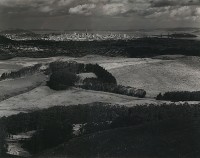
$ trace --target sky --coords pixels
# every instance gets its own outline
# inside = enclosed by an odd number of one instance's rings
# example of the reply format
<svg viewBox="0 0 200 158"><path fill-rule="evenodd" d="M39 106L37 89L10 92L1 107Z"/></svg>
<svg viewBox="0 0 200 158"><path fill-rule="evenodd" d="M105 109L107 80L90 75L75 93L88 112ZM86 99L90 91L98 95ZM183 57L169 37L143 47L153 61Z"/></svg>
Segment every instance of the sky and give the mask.
<svg viewBox="0 0 200 158"><path fill-rule="evenodd" d="M16 28L29 29L47 29L70 30L82 30L86 29L97 30L123 30L146 29L162 28L185 27L200 27L200 0L0 0L0 29Z"/></svg>

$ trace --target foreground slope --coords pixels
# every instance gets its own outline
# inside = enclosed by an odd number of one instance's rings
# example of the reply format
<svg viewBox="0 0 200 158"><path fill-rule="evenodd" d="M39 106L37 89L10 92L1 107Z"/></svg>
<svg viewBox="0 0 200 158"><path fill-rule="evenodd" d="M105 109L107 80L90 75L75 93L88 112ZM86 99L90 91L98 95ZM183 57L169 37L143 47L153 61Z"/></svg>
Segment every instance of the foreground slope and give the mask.
<svg viewBox="0 0 200 158"><path fill-rule="evenodd" d="M195 125L194 123L189 120L178 120L174 121L166 121L159 123L154 123L144 124L140 126L115 129L104 131L99 132L76 138L73 139L68 142L61 145L56 148L47 151L42 154L34 157L41 158L50 156L53 157L119 157L146 158L144 157L153 158L157 158L164 157L169 158L182 157L189 158L191 157L196 158L200 156L200 152L199 139L198 135L199 133L199 124Z"/></svg>

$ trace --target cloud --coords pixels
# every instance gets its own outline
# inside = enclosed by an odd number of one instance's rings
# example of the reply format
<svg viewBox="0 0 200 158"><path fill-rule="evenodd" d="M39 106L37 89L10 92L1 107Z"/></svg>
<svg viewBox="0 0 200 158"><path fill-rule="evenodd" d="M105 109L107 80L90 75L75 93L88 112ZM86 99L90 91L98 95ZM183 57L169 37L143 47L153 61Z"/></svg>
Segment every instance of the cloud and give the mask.
<svg viewBox="0 0 200 158"><path fill-rule="evenodd" d="M128 12L130 10L128 5L126 5L122 3L114 3L112 4L107 4L102 7L102 13L106 15L113 16L117 15L121 15Z"/></svg>
<svg viewBox="0 0 200 158"><path fill-rule="evenodd" d="M0 13L4 15L5 14L21 14L29 16L41 16L64 15L69 15L73 16L77 15L90 16L94 16L103 17L101 16L110 17L133 17L138 16L142 18L158 18L156 19L170 18L176 20L186 19L195 20L199 19L200 14L200 10L199 8L200 4L200 0L0 0Z"/></svg>
<svg viewBox="0 0 200 158"><path fill-rule="evenodd" d="M70 14L87 15L91 15L93 11L94 8L95 10L96 5L94 4L82 4L84 5L79 5L73 8L70 8L69 11Z"/></svg>
<svg viewBox="0 0 200 158"><path fill-rule="evenodd" d="M46 13L44 12L49 12L53 10L52 8L48 6L44 6L44 7L39 8L40 11Z"/></svg>

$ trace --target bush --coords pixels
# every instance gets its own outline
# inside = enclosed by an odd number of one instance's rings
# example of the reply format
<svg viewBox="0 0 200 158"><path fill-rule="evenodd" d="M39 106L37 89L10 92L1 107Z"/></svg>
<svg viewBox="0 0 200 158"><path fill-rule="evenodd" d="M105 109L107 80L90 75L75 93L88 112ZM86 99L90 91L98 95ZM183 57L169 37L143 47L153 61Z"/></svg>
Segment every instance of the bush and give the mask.
<svg viewBox="0 0 200 158"><path fill-rule="evenodd" d="M51 76L50 75L50 79L47 83L47 87L48 85L51 89L58 90L64 90L71 86L75 86L74 85L76 81L77 83L78 79L77 75L68 71L64 69L62 70L60 70L56 72L53 72Z"/></svg>
<svg viewBox="0 0 200 158"><path fill-rule="evenodd" d="M175 101L200 101L200 91L191 92L185 91L181 92L168 92L163 95L161 93L155 98L158 100L162 100L173 101L177 102Z"/></svg>

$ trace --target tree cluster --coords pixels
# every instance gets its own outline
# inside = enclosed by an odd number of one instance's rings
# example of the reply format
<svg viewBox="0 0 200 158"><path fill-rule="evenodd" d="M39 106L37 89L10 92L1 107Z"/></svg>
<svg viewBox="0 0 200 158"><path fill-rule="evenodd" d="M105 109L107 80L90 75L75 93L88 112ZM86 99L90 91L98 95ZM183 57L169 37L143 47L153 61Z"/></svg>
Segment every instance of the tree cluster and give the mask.
<svg viewBox="0 0 200 158"><path fill-rule="evenodd" d="M64 90L70 87L70 86L74 86L75 84L78 80L78 79L77 75L68 71L68 68L67 70L63 69L64 70L60 70L56 72L53 72L50 77L50 79L47 83L47 87L48 85L51 89L58 90Z"/></svg>
<svg viewBox="0 0 200 158"><path fill-rule="evenodd" d="M109 72L102 67L97 64L93 65L94 64L87 64L85 68L86 70L86 72L92 72L99 78L97 79L104 83L117 84L117 82L114 76Z"/></svg>
<svg viewBox="0 0 200 158"><path fill-rule="evenodd" d="M88 78L83 81L83 85L79 86L84 89L91 90L101 91L114 93L118 94L131 96L136 97L144 98L146 94L146 91L142 90L143 89L138 89L130 87L128 87L124 86L111 83L104 83L100 81L98 80L100 79L92 79Z"/></svg>
<svg viewBox="0 0 200 158"><path fill-rule="evenodd" d="M41 64L36 64L36 65L28 67L25 67L21 69L18 71L13 71L9 73L3 73L0 78L0 80L9 79L19 78L25 76L29 74L32 74L39 70L41 66Z"/></svg>
<svg viewBox="0 0 200 158"><path fill-rule="evenodd" d="M178 92L167 92L162 95L161 93L155 98L158 100L164 100L177 102L180 101L200 101L200 91L189 92L187 91L180 91Z"/></svg>
<svg viewBox="0 0 200 158"><path fill-rule="evenodd" d="M53 73L57 71L62 70L68 71L75 74L84 73L88 73L92 72L99 78L97 79L104 83L108 83L117 84L117 82L114 76L109 72L102 67L97 64L86 64L74 62L62 62L58 61L60 62L54 62L49 64L50 72L52 72Z"/></svg>

